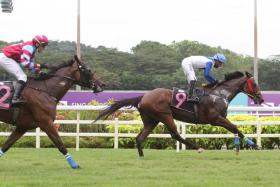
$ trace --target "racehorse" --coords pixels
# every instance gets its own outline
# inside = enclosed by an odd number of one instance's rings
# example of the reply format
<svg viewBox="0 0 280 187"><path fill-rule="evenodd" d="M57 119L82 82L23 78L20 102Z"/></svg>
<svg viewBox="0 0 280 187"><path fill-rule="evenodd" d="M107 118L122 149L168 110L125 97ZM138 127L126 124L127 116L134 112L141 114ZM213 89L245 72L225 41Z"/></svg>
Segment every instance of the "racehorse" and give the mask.
<svg viewBox="0 0 280 187"><path fill-rule="evenodd" d="M151 132L155 128L160 121L166 126L170 133L172 138L190 147L191 148L201 150L198 146L188 139L183 139L178 132L174 120L175 119L185 122L200 124L210 124L214 126L220 126L225 128L235 134L234 144L239 152L239 138L244 138L245 142L253 147L257 147L252 140L246 137L238 130L237 126L233 124L226 118L228 105L229 103L238 93L243 92L253 99L256 104L260 104L264 101L259 88L251 74L247 72L244 74L238 71L225 75L225 80L218 84L212 85L208 85L202 88L204 91L204 96L201 97L200 102L196 104L196 112L191 112L182 110L175 107L171 106L172 94L172 90L162 88L158 88L138 97L121 100L116 102L101 112L95 121L101 119L105 119L115 111L125 106L132 106L137 108L141 116L144 126L140 133L137 135L136 140L139 156L144 156L142 147L142 143Z"/></svg>
<svg viewBox="0 0 280 187"><path fill-rule="evenodd" d="M96 93L102 91L104 84L101 80L97 79L96 74L92 72L88 66L80 61L80 60L75 54L74 58L68 61L52 67L50 71L47 74L37 78L29 78L25 87L21 95L25 101L23 104L6 110L0 109L0 121L10 124L14 124L16 127L4 144L0 150L0 157L23 135L29 130L39 127L45 132L54 144L65 157L71 167L75 169L79 167L72 157L70 156L53 124L56 116L56 107L58 102L65 94L69 90L73 84L75 84L92 89ZM17 110L18 116L16 120L14 117L15 115L14 110Z"/></svg>

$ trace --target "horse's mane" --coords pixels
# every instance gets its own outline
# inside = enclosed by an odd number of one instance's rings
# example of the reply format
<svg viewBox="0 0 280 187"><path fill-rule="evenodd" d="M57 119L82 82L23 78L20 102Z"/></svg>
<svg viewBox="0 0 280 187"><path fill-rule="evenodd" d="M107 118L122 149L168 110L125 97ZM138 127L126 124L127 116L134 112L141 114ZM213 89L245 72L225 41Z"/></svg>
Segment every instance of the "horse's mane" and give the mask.
<svg viewBox="0 0 280 187"><path fill-rule="evenodd" d="M244 76L244 75L243 73L239 71L234 71L236 72L229 73L224 75L224 79L223 81L219 83L219 85L223 83L231 80L240 78ZM217 85L216 83L211 83L209 84L203 87L206 88L211 88Z"/></svg>
<svg viewBox="0 0 280 187"><path fill-rule="evenodd" d="M63 62L59 64L54 66L50 66L49 69L48 73L45 74L45 75L38 77L32 77L30 78L37 81L46 80L54 76L54 73L58 70L64 67L67 67L72 65L75 62L72 58L71 60L65 61L63 61Z"/></svg>
<svg viewBox="0 0 280 187"><path fill-rule="evenodd" d="M244 76L244 74L243 73L239 71L234 71L236 72L225 74L224 78L225 77L223 82L230 81L230 80L240 78Z"/></svg>

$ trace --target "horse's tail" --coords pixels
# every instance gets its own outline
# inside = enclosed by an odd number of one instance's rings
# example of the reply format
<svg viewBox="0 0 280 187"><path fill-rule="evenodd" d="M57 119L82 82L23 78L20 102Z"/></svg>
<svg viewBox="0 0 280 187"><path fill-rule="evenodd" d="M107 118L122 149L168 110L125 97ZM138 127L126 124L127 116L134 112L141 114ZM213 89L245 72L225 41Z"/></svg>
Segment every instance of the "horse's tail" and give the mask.
<svg viewBox="0 0 280 187"><path fill-rule="evenodd" d="M126 106L132 106L137 108L138 104L142 98L144 96L138 96L140 97L128 98L130 99L125 99L118 101L117 101L104 110L102 111L101 112L97 117L94 122L95 122L100 119L105 119L113 113L119 109Z"/></svg>

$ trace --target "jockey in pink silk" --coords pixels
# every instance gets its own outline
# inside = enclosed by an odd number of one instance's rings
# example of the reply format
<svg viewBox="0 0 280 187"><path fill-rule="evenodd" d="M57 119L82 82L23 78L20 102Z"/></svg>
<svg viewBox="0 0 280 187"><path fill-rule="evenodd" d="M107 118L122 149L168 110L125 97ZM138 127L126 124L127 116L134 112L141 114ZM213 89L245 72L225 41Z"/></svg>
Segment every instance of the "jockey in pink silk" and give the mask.
<svg viewBox="0 0 280 187"><path fill-rule="evenodd" d="M22 68L26 68L34 74L44 74L41 70L41 65L36 63L35 62L34 57L37 50L39 53L43 51L46 45L47 47L48 43L48 39L46 36L42 35L37 35L31 41L20 43L15 44L7 46L2 49L2 53L0 53L0 67L5 70L9 73L13 74L16 78L18 80L15 86L15 89L14 94L12 100L12 104L17 104L23 102L20 98L20 94L24 87L27 80L27 77Z"/></svg>

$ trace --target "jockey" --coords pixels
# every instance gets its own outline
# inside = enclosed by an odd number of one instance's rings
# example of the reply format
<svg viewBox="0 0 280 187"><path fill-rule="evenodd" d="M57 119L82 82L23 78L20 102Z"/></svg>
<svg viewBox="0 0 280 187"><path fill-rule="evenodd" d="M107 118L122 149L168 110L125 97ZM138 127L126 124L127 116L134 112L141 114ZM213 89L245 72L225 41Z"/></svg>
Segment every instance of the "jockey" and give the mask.
<svg viewBox="0 0 280 187"><path fill-rule="evenodd" d="M190 84L188 96L187 101L197 102L199 99L193 92L195 85L197 79L196 78L194 68L200 69L204 69L204 76L206 80L210 83L218 83L218 81L211 75L211 71L213 68L218 68L222 66L222 64L226 63L227 59L226 58L223 54L218 53L213 56L214 57L195 56L191 56L183 59L182 63L181 64L185 75L186 75L188 83Z"/></svg>
<svg viewBox="0 0 280 187"><path fill-rule="evenodd" d="M34 74L43 74L42 70L41 72L41 68L42 68L40 64L35 63L34 58L36 51L40 52L39 53L43 51L46 45L47 47L48 43L48 39L46 36L42 35L37 35L31 41L20 43L15 44L7 46L2 49L2 53L0 53L0 67L10 73L14 75L18 81L17 81L12 99L12 104L17 104L23 102L20 98L20 94L24 87L27 80L27 76L21 68L25 68L32 72Z"/></svg>

